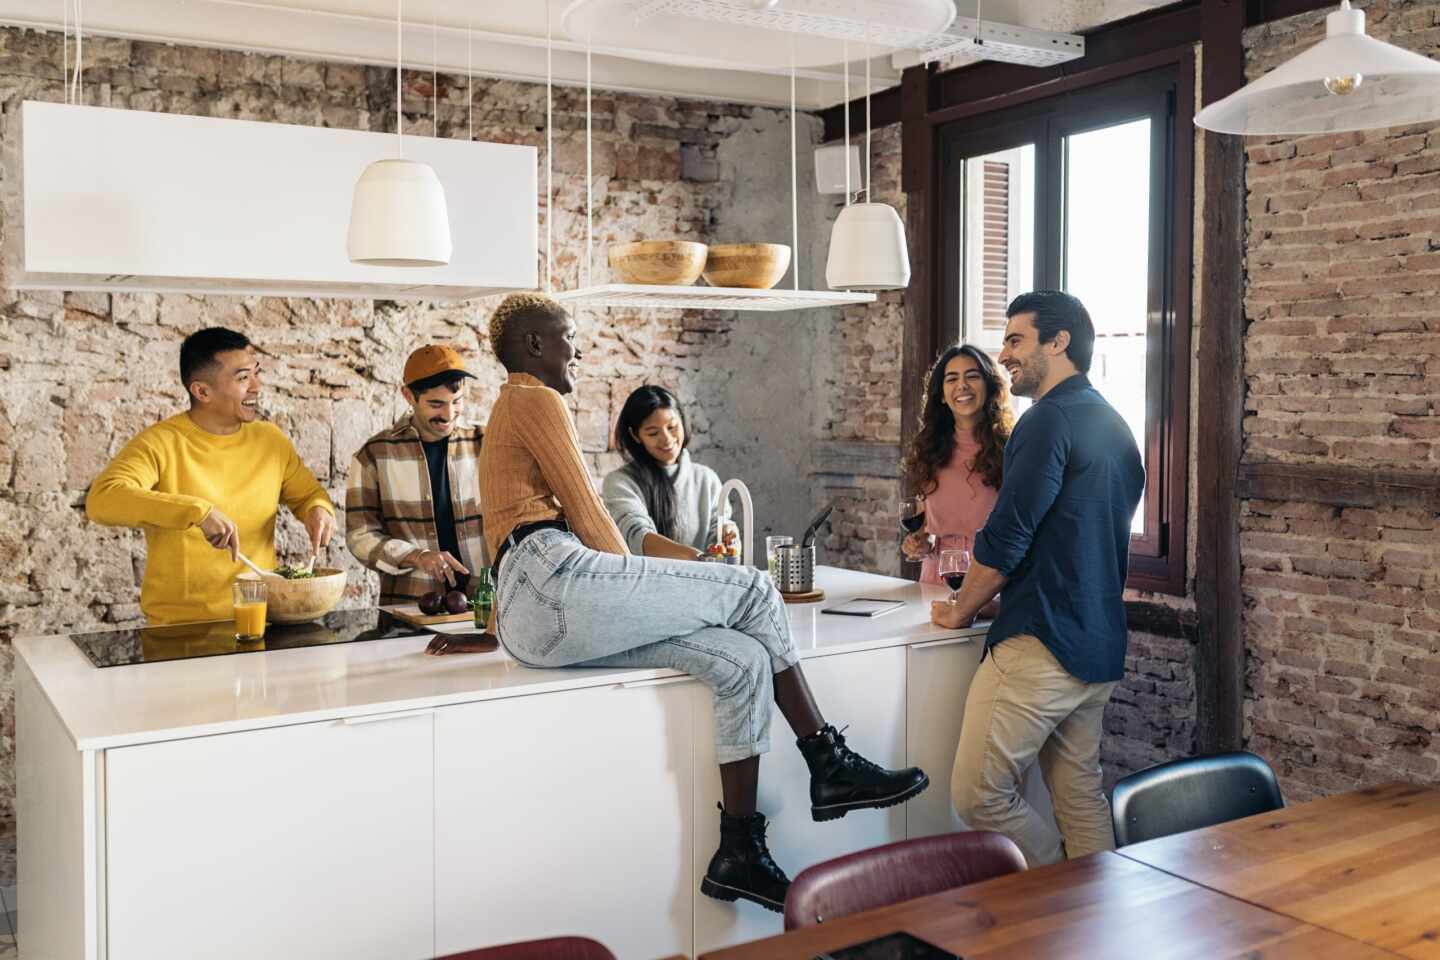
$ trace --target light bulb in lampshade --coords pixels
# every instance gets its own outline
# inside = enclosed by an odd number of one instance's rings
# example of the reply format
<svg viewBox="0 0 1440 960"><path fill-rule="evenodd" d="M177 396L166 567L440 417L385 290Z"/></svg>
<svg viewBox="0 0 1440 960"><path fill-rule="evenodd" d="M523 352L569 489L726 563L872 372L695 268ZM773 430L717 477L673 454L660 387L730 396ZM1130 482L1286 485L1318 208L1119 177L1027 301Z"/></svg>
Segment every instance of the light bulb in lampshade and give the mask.
<svg viewBox="0 0 1440 960"><path fill-rule="evenodd" d="M1370 37L1365 32L1365 14L1345 1L1326 17L1326 38L1230 95L1206 107L1194 116L1196 125L1215 132L1248 135L1315 134L1403 126L1440 120L1440 62Z"/></svg>
<svg viewBox="0 0 1440 960"><path fill-rule="evenodd" d="M1334 76L1328 76L1324 79L1323 84L1328 92L1336 96L1349 96L1359 89L1363 81L1363 75L1357 73Z"/></svg>

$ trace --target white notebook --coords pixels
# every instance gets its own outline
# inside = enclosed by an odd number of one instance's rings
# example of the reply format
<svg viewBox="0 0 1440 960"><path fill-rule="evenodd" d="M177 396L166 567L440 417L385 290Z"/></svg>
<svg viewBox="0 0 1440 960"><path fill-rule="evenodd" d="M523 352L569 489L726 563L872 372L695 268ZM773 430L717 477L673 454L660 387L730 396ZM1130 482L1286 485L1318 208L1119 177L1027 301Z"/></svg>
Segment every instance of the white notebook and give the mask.
<svg viewBox="0 0 1440 960"><path fill-rule="evenodd" d="M865 617L875 617L885 615L901 608L905 605L903 601L858 597L835 606L822 609L821 613L839 615Z"/></svg>

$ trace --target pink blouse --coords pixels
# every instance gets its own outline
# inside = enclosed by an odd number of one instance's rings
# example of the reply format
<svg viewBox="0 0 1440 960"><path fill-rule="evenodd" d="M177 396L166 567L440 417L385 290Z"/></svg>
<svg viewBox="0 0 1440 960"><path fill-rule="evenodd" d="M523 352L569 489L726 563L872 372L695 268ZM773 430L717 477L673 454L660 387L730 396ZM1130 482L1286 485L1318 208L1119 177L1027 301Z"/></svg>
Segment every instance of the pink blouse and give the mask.
<svg viewBox="0 0 1440 960"><path fill-rule="evenodd" d="M959 535L964 537L964 548L973 550L975 536L984 525L998 498L998 491L985 484L980 475L970 468L981 447L980 441L968 436L958 439L951 461L936 473L936 490L926 496L926 531L936 536ZM943 584L938 574L938 543L936 553L924 560L920 582L934 584Z"/></svg>

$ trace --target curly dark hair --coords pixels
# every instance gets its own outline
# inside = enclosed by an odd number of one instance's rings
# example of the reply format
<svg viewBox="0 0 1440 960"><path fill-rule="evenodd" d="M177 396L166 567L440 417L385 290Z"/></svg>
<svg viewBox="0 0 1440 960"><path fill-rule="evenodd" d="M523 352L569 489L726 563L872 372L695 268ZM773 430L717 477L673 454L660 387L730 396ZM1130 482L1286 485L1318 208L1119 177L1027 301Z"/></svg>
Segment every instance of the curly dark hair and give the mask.
<svg viewBox="0 0 1440 960"><path fill-rule="evenodd" d="M1004 449L1015 423L1015 415L1011 407L1008 385L992 358L981 349L969 344L955 344L943 351L924 380L924 401L919 429L904 460L903 467L906 486L911 492L928 495L937 488L937 474L950 460L954 453L956 424L953 414L943 399L945 369L955 357L963 355L973 359L988 388L983 421L975 426L975 437L982 445L971 468L978 473L986 485L998 490L1002 483Z"/></svg>

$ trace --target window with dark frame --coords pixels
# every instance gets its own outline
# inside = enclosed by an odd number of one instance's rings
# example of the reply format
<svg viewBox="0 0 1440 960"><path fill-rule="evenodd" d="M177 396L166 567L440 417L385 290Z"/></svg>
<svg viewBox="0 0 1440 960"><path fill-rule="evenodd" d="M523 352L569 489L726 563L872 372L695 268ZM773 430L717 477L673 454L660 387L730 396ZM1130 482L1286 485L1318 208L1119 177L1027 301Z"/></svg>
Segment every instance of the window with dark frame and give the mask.
<svg viewBox="0 0 1440 960"><path fill-rule="evenodd" d="M969 116L938 128L940 228L936 237L940 281L939 342L972 341L998 356L1007 302L1030 289L1066 289L1084 300L1096 325L1097 341L1090 379L1131 425L1145 461L1148 483L1132 532L1129 587L1179 595L1185 594L1190 294L1190 240L1193 181L1193 77L1182 63L998 111Z"/></svg>

